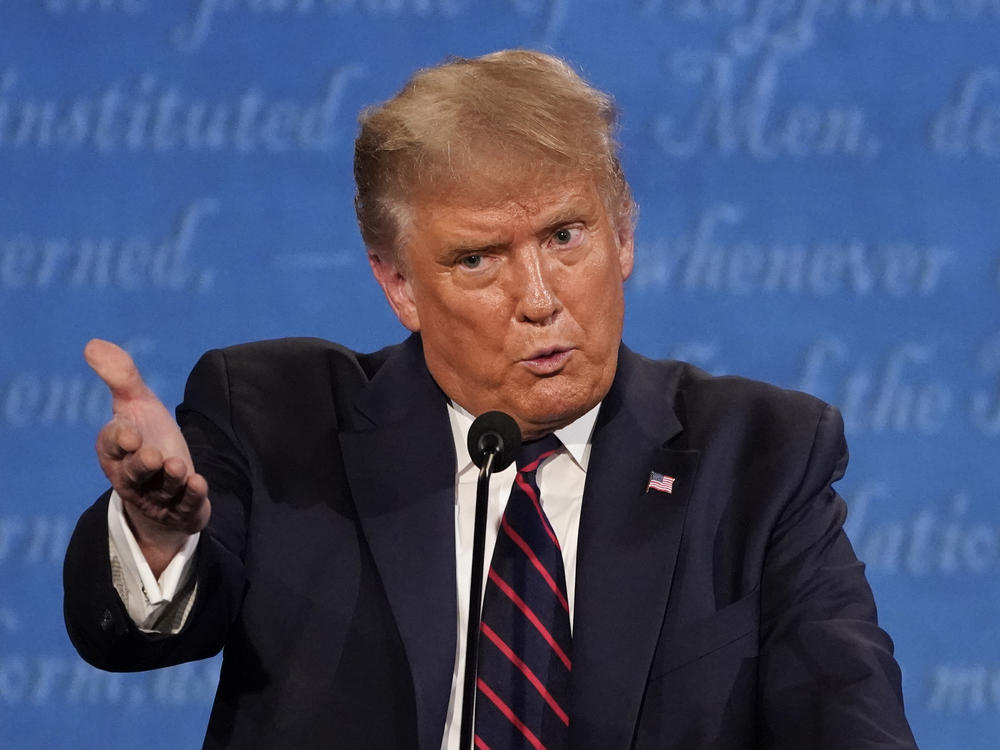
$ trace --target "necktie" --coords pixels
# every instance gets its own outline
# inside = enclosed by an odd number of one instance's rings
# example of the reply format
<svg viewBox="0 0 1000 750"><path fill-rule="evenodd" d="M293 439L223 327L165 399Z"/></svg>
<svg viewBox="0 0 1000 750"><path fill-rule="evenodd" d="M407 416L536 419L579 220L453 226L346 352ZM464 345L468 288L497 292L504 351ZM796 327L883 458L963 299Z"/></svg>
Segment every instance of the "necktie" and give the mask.
<svg viewBox="0 0 1000 750"><path fill-rule="evenodd" d="M569 693L571 666L571 636L564 570L561 551L556 537L542 509L535 474L541 462L561 448L554 434L524 444L517 460L517 475L502 519L484 593L479 644L475 733L475 746L481 750L510 750L524 748L563 750L568 749Z"/></svg>

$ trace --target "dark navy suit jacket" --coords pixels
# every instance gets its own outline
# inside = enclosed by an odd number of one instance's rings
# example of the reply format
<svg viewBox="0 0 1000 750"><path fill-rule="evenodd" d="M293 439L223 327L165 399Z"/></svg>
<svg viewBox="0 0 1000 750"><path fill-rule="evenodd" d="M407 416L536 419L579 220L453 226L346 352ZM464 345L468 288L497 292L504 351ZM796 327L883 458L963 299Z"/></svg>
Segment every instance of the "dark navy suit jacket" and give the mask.
<svg viewBox="0 0 1000 750"><path fill-rule="evenodd" d="M110 671L154 668L224 652L221 679L205 742L206 748L439 748L446 719L457 634L453 443L443 394L431 379L416 335L400 345L366 356L317 340L287 339L206 353L191 375L178 416L198 468L209 480L213 516L198 548L196 605L180 635L148 636L133 627L110 582L105 496L83 515L71 542L65 566L65 607L69 634L85 660ZM682 363L649 361L622 347L617 375L595 425L579 534L574 628L571 733L573 750L740 748L914 748L902 708L900 677L889 638L878 626L870 588L842 528L846 506L830 485L844 473L847 456L839 412L811 397L739 378L713 377ZM646 490L651 470L676 478L671 494Z"/></svg>

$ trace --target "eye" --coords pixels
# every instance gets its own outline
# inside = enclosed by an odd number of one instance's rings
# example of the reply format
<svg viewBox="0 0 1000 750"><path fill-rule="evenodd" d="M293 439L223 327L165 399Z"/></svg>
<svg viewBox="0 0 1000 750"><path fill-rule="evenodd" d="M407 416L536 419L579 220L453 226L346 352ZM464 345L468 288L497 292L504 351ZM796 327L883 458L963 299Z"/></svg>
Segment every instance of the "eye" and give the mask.
<svg viewBox="0 0 1000 750"><path fill-rule="evenodd" d="M464 267L470 269L475 269L481 266L483 261L483 255L468 255L463 257L459 260L459 264Z"/></svg>
<svg viewBox="0 0 1000 750"><path fill-rule="evenodd" d="M572 226L570 227L562 227L554 231L552 235L552 243L557 246L562 247L573 247L577 245L582 241L584 234L583 228L578 226Z"/></svg>

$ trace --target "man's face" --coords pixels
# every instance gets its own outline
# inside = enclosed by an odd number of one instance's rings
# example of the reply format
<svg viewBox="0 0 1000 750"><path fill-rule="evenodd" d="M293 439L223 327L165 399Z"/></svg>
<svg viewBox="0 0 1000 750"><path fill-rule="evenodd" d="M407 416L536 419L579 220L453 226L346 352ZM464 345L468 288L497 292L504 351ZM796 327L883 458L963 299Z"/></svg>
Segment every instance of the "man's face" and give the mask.
<svg viewBox="0 0 1000 750"><path fill-rule="evenodd" d="M426 361L433 377L447 395L474 415L497 408L514 417L526 438L545 434L580 417L606 395L614 376L624 316L623 284L633 268L632 230L617 230L591 178L575 177L522 187L500 200L472 190L425 195L410 204L408 231L400 269L373 257L371 265L395 312L408 329L421 332Z"/></svg>

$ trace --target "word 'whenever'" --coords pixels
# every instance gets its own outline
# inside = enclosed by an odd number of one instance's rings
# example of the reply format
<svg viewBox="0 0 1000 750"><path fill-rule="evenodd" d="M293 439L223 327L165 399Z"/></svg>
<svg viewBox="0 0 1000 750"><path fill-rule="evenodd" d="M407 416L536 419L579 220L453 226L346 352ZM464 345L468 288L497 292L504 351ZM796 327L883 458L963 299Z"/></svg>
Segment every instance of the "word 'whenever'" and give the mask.
<svg viewBox="0 0 1000 750"><path fill-rule="evenodd" d="M758 293L795 293L820 297L847 293L857 295L884 293L894 297L927 296L937 291L947 266L954 260L954 252L946 247L920 246L905 240L874 245L859 239L835 239L810 242L791 240L768 244L743 237L726 242L716 236L722 231L739 228L747 212L742 206L721 204L709 208L701 215L692 234L650 243L636 253L637 272L633 283L640 289L678 288L687 291L707 291L743 295Z"/></svg>

